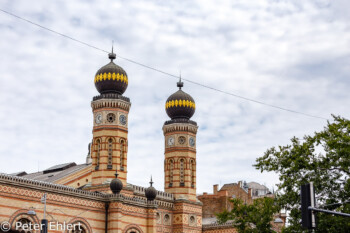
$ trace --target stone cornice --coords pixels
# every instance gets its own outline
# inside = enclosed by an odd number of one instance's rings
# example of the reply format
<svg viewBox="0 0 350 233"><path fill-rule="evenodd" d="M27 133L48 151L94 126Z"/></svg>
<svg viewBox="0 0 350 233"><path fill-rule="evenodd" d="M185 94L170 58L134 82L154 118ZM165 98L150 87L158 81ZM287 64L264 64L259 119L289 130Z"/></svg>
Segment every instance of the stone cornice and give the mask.
<svg viewBox="0 0 350 233"><path fill-rule="evenodd" d="M95 96L93 97L93 101L101 99L119 99L123 100L127 102L130 102L130 99L129 98L119 94L115 93L109 93L107 94L101 94L97 96Z"/></svg>
<svg viewBox="0 0 350 233"><path fill-rule="evenodd" d="M105 194L86 191L67 186L58 184L55 184L47 182L34 180L21 177L13 176L5 174L1 173L3 174L0 174L0 184L2 184L19 187L23 188L27 188L41 191L46 192L50 192L54 193L63 194L80 198L86 198L90 200L103 201L105 201Z"/></svg>
<svg viewBox="0 0 350 233"><path fill-rule="evenodd" d="M149 208L157 208L158 206L157 202L155 201L149 201L143 198L135 196L131 197L125 196L121 194L107 194L108 201L111 202L120 202L124 204L132 205L140 207Z"/></svg>
<svg viewBox="0 0 350 233"><path fill-rule="evenodd" d="M198 133L197 132L198 126L188 123L174 123L170 124L164 124L162 130L163 128L163 134L165 135L166 133L180 131L190 132L194 134Z"/></svg>
<svg viewBox="0 0 350 233"><path fill-rule="evenodd" d="M100 99L97 99L92 101L91 104L92 110L95 111L96 109L107 108L119 108L128 112L130 109L131 103L122 99L111 99L104 98Z"/></svg>
<svg viewBox="0 0 350 233"><path fill-rule="evenodd" d="M196 202L187 200L185 199L177 199L176 198L175 203L185 203L193 205L202 206L203 206L203 203L199 201Z"/></svg>
<svg viewBox="0 0 350 233"><path fill-rule="evenodd" d="M197 126L197 123L196 122L189 119L183 118L176 118L178 119L174 119L166 121L165 121L164 125L167 125L175 123L182 123L191 124Z"/></svg>

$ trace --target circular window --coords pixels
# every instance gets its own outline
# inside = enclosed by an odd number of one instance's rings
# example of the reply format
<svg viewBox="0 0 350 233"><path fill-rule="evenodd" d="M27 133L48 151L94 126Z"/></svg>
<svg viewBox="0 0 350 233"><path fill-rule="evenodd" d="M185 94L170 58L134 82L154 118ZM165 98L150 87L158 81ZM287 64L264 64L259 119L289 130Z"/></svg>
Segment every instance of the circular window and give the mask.
<svg viewBox="0 0 350 233"><path fill-rule="evenodd" d="M126 116L124 115L120 115L119 118L119 120L122 125L126 125Z"/></svg>
<svg viewBox="0 0 350 233"><path fill-rule="evenodd" d="M186 140L187 139L183 136L180 136L178 139L179 144L184 144Z"/></svg>
<svg viewBox="0 0 350 233"><path fill-rule="evenodd" d="M190 137L189 142L189 143L192 148L195 144L195 141L193 137Z"/></svg>
<svg viewBox="0 0 350 233"><path fill-rule="evenodd" d="M113 123L114 122L116 117L115 114L111 113L108 113L107 116L107 120L109 123Z"/></svg>

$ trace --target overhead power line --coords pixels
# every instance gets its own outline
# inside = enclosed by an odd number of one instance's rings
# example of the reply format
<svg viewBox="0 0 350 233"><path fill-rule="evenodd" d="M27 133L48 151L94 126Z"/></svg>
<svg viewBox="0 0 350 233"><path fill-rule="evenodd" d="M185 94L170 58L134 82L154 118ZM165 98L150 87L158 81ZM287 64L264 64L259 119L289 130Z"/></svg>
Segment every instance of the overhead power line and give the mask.
<svg viewBox="0 0 350 233"><path fill-rule="evenodd" d="M315 115L313 115L294 110L267 103L257 100L249 98L229 92L218 89L204 84L187 79L182 77L182 79L190 83L218 92L238 98L266 106L285 111L305 116L319 119L328 120L327 118ZM97 50L107 53L110 52L90 44L67 35L41 25L32 21L0 8L0 11L6 14L36 26L68 39L84 45ZM160 73L170 77L178 79L180 77L178 76L159 69L155 68L125 57L119 55L115 55L122 59L132 63L143 67Z"/></svg>

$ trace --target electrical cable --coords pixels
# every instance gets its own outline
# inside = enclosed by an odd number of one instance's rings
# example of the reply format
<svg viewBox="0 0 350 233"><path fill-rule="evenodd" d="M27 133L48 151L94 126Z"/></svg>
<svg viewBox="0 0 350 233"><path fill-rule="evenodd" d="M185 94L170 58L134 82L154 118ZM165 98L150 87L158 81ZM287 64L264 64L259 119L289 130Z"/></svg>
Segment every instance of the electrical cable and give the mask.
<svg viewBox="0 0 350 233"><path fill-rule="evenodd" d="M242 96L229 92L225 91L197 82L184 78L181 79L191 83L215 91L228 95L248 101L263 105L277 109L309 117L316 118L324 120L328 120L328 118L323 117L309 114L294 110L293 110L275 105L270 104ZM4 13L26 22L56 34L76 42L97 50L107 53L110 53L105 50L92 45L83 41L76 39L72 37L56 31L47 27L41 25L30 20L24 18L0 8L0 10ZM128 58L116 55L118 57L129 62L143 67L163 74L177 79L180 77L161 70L144 64Z"/></svg>

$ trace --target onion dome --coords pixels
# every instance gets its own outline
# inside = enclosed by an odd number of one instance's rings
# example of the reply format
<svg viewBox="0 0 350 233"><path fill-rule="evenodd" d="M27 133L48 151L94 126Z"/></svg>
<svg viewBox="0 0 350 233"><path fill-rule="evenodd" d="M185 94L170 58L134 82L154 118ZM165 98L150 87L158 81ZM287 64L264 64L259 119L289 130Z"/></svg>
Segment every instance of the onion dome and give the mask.
<svg viewBox="0 0 350 233"><path fill-rule="evenodd" d="M180 80L177 84L179 88L179 90L173 94L167 99L166 104L165 106L167 115L173 120L174 119L190 119L193 115L195 111L195 102L193 98L188 94L181 90L183 86L183 82L181 82L181 77Z"/></svg>
<svg viewBox="0 0 350 233"><path fill-rule="evenodd" d="M95 81L95 86L98 91L100 94L115 93L120 94L120 95L124 93L128 85L128 78L126 73L123 68L115 64L113 61L116 58L116 54L113 53L113 47L111 53L109 53L109 58L111 61L110 63L104 66L98 70L95 76L94 83Z"/></svg>
<svg viewBox="0 0 350 233"><path fill-rule="evenodd" d="M157 190L152 186L153 184L152 178L151 176L150 187L148 187L145 191L145 195L147 199L147 200L151 201L155 200L155 199L157 195Z"/></svg>
<svg viewBox="0 0 350 233"><path fill-rule="evenodd" d="M123 187L122 181L119 179L118 178L118 174L116 170L115 177L117 177L113 179L110 184L110 188L114 195L115 194L119 194Z"/></svg>

